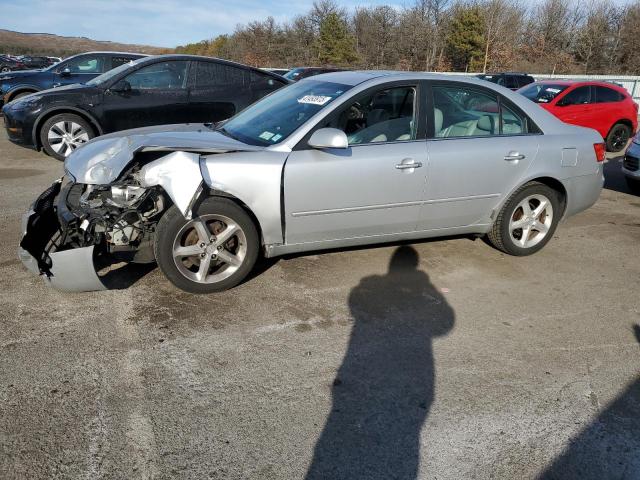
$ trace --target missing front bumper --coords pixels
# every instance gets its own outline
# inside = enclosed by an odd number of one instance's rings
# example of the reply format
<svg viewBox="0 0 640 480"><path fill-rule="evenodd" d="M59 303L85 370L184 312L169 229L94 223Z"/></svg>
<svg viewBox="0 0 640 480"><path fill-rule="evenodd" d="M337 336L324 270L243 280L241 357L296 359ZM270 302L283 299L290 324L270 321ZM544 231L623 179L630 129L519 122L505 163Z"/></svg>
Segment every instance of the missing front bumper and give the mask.
<svg viewBox="0 0 640 480"><path fill-rule="evenodd" d="M59 290L74 292L102 290L107 289L96 272L94 246L83 247L60 251L52 251L51 242L55 235L60 233L61 227L56 211L55 200L61 189L61 180L58 180L37 199L32 208L23 218L22 231L23 236L18 249L18 257L29 271L44 278L47 283Z"/></svg>

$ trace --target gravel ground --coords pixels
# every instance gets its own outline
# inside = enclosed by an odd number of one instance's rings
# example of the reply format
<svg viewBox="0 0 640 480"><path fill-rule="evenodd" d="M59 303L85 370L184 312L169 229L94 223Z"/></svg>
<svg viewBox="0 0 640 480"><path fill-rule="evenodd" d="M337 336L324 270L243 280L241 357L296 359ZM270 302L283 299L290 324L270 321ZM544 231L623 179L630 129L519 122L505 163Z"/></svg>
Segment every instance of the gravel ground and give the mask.
<svg viewBox="0 0 640 480"><path fill-rule="evenodd" d="M593 208L562 223L549 246L530 258L504 256L480 240L452 239L300 256L263 264L259 275L228 293L195 297L172 288L157 269L136 268L130 285L100 293L64 294L50 289L24 269L16 258L20 217L31 201L62 172L61 164L41 154L12 146L0 132L0 324L0 479L98 478L333 479L640 478L640 259L640 198L626 192L615 157L606 166L608 187Z"/></svg>

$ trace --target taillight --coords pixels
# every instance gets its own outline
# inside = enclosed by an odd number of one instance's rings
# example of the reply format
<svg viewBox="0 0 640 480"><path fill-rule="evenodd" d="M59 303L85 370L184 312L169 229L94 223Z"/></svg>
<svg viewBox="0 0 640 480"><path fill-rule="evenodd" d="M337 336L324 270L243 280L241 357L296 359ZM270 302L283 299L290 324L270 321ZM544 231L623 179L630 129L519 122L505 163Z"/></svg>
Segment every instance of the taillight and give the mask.
<svg viewBox="0 0 640 480"><path fill-rule="evenodd" d="M606 150L605 143L595 143L594 145L594 149L596 157L597 162L602 162L605 160L606 156Z"/></svg>

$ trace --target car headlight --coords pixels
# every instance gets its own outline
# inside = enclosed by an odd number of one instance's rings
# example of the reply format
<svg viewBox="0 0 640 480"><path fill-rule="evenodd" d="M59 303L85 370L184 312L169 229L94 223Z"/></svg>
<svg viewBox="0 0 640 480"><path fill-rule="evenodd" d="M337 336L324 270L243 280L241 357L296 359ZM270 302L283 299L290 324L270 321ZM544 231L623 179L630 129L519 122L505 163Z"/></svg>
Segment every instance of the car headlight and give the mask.
<svg viewBox="0 0 640 480"><path fill-rule="evenodd" d="M111 188L111 203L116 206L124 208L132 206L139 200L146 190L145 188L133 185L113 185Z"/></svg>
<svg viewBox="0 0 640 480"><path fill-rule="evenodd" d="M638 145L640 145L640 133L633 137L633 139L632 142Z"/></svg>

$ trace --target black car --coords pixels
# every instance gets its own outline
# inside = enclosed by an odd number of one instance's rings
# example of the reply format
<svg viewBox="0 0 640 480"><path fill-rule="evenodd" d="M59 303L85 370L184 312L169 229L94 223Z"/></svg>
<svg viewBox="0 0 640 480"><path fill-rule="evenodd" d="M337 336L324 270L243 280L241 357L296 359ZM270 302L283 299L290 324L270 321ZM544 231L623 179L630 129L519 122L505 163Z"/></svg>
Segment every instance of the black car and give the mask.
<svg viewBox="0 0 640 480"><path fill-rule="evenodd" d="M185 55L161 55L137 60L131 64L120 66L86 83L57 88L35 94L9 103L2 109L9 138L12 142L29 148L44 149L47 154L61 160L82 144L96 136L116 131L154 125L185 123L212 123L226 119L260 98L290 82L279 75L243 65L213 58Z"/></svg>
<svg viewBox="0 0 640 480"><path fill-rule="evenodd" d="M342 69L335 68L315 67L298 67L288 71L283 77L295 82L307 77L314 76L319 74L328 73L339 71L342 71Z"/></svg>
<svg viewBox="0 0 640 480"><path fill-rule="evenodd" d="M477 75L478 78L500 85L515 91L520 88L534 82L536 80L530 75L525 73L505 72L507 73L481 74Z"/></svg>
<svg viewBox="0 0 640 480"><path fill-rule="evenodd" d="M12 71L19 70L23 70L27 68L21 61L2 55L0 55L0 74L6 73Z"/></svg>
<svg viewBox="0 0 640 480"><path fill-rule="evenodd" d="M43 90L78 83L83 83L96 77L114 68L145 56L141 54L117 52L89 52L70 57L61 62L41 70L30 70L11 72L0 75L0 106L11 101L26 95Z"/></svg>

